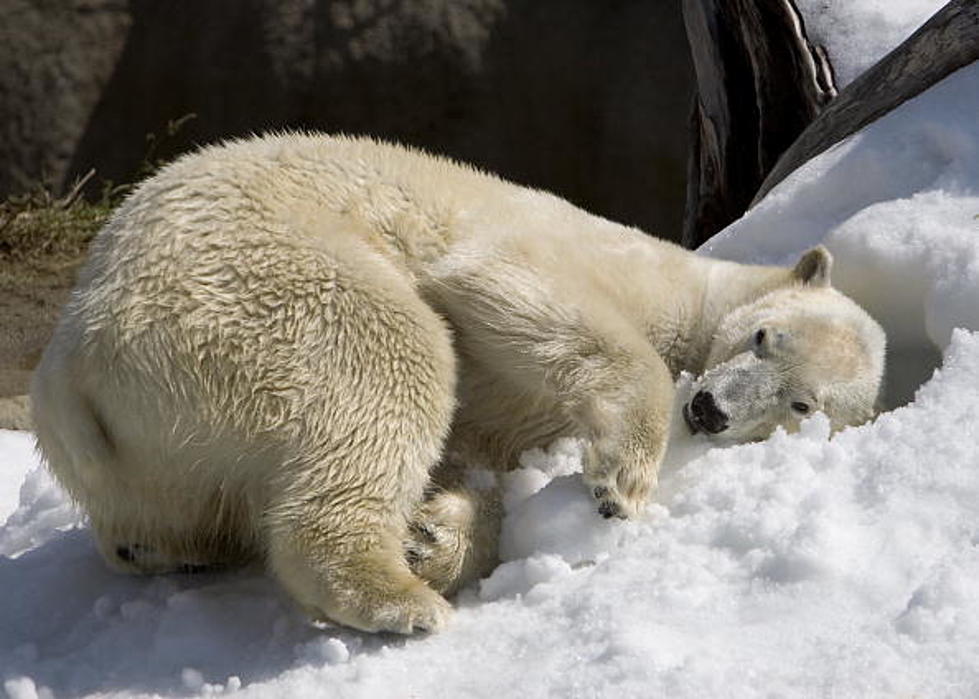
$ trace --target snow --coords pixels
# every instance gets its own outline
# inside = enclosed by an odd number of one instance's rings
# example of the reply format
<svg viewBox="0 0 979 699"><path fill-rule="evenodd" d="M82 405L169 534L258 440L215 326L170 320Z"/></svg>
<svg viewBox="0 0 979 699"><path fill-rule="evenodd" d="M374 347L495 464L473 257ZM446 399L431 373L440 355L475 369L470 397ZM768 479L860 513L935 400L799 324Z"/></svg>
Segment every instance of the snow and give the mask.
<svg viewBox="0 0 979 699"><path fill-rule="evenodd" d="M832 63L838 88L844 87L901 43L946 4L947 0L795 0L804 20L807 34L811 42L825 47Z"/></svg>
<svg viewBox="0 0 979 699"><path fill-rule="evenodd" d="M33 452L34 446L33 441L28 434L0 429L0 455L2 468L3 484L0 488L0 520L4 520L17 508L20 501L20 486L28 472L34 469L39 463L34 457Z"/></svg>
<svg viewBox="0 0 979 699"><path fill-rule="evenodd" d="M488 578L461 593L452 626L440 635L406 639L310 625L260 569L190 576L128 577L112 574L100 561L81 518L36 460L28 434L0 432L0 588L0 682L9 697L113 696L544 697L914 696L970 697L979 695L979 295L979 64L967 67L789 176L758 206L706 245L705 254L754 262L789 262L805 248L823 241L835 255L834 279L884 321L894 345L888 411L869 424L830 435L826 417L816 414L797 435L779 433L762 443L718 449L678 428L657 491L642 518L627 522L602 520L580 482L581 445L568 439L524 456L521 469L508 476L501 564Z"/></svg>

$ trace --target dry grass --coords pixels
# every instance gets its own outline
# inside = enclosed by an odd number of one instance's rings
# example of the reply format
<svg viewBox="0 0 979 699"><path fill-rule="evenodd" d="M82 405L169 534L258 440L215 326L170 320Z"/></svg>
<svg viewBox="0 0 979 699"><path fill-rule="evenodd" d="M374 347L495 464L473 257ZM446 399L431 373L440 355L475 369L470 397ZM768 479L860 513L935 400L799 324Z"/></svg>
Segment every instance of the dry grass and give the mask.
<svg viewBox="0 0 979 699"><path fill-rule="evenodd" d="M27 193L10 197L0 204L0 283L9 276L20 277L34 273L47 273L74 266L84 254L89 243L110 213L114 196L108 191L95 203L89 202L78 195L94 171L79 181L68 195L56 199L46 188L38 187Z"/></svg>

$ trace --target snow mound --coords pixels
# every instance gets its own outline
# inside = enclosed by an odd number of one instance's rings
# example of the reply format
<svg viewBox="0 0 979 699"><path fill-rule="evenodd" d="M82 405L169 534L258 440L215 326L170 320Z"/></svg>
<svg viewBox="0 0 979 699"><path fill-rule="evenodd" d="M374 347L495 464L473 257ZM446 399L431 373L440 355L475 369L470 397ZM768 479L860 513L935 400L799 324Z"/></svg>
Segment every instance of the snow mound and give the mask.
<svg viewBox="0 0 979 699"><path fill-rule="evenodd" d="M443 635L418 639L366 636L342 629L309 626L258 570L220 575L133 578L113 575L101 563L84 529L69 528L17 557L0 559L0 584L6 592L0 611L0 662L8 695L201 696L239 692L244 696L710 696L797 695L819 688L827 694L969 696L979 689L974 650L979 640L979 598L973 582L979 570L979 474L976 467L976 415L979 410L979 334L955 330L942 367L908 406L882 415L875 423L830 436L827 419L817 414L795 435L777 434L767 442L716 450L700 437L680 440L663 473L661 490L642 518L634 522L602 521L571 471L580 467L580 451L568 441L534 455L511 477L504 533L506 560L489 578L462 594L453 626Z"/></svg>

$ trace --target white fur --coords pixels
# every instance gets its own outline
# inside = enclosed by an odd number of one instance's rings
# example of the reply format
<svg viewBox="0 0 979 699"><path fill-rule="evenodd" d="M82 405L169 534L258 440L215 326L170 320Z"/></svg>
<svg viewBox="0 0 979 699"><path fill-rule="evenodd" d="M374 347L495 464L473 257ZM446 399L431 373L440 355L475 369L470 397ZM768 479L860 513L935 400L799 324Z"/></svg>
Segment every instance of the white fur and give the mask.
<svg viewBox="0 0 979 699"><path fill-rule="evenodd" d="M567 434L589 441L585 478L605 516L634 514L654 485L669 429L674 377L683 369L719 382L759 322L777 324L809 349L811 328L839 327L825 336L846 362L811 367L805 350L792 355L792 380L809 391L814 381L833 380L819 403L840 423L865 419L879 387L883 341L877 326L851 302L828 288L829 254L811 252L795 270L745 266L704 259L631 228L594 217L549 194L519 187L446 160L370 140L288 133L222 145L182 158L139 187L103 229L35 377L33 392L38 442L52 470L89 513L104 557L119 568L146 571L237 562L260 555L284 586L313 615L368 630L438 629L447 619L448 605L432 588L448 592L493 564L499 507L497 491L470 487L464 468L509 469L521 451ZM771 362L755 373L775 388L788 365ZM754 437L780 421L768 413L741 436Z"/></svg>

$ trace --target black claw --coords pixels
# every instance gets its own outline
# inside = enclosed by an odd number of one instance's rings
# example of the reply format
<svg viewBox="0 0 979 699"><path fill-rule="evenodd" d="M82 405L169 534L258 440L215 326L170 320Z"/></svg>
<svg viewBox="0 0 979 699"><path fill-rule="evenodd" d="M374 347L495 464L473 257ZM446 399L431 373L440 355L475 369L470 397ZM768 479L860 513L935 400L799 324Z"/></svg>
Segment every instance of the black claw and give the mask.
<svg viewBox="0 0 979 699"><path fill-rule="evenodd" d="M618 504L607 500L600 502L598 510L601 515L605 518L608 519L614 516L620 516L620 508Z"/></svg>
<svg viewBox="0 0 979 699"><path fill-rule="evenodd" d="M211 568L205 564L194 564L186 563L179 566L178 565L177 572L183 574L198 574L206 572Z"/></svg>
<svg viewBox="0 0 979 699"><path fill-rule="evenodd" d="M420 551L413 547L405 548L404 554L406 561L411 569L421 562L422 558Z"/></svg>
<svg viewBox="0 0 979 699"><path fill-rule="evenodd" d="M434 544L438 542L438 538L433 528L423 523L414 522L409 525L410 531L418 538L423 539L429 543Z"/></svg>
<svg viewBox="0 0 979 699"><path fill-rule="evenodd" d="M118 545L115 551L117 557L126 562L133 562L142 556L153 553L153 548L137 543L126 545Z"/></svg>

